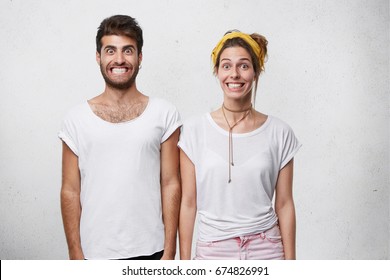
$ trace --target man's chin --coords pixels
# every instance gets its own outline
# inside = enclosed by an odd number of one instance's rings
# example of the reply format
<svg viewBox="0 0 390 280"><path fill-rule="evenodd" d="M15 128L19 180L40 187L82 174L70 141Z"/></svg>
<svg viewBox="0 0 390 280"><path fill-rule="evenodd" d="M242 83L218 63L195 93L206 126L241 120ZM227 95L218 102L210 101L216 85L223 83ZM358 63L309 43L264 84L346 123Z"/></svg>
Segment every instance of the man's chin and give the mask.
<svg viewBox="0 0 390 280"><path fill-rule="evenodd" d="M129 79L120 81L121 80L113 80L108 77L104 72L105 71L101 71L103 77L107 86L113 89L120 90L126 90L130 88L134 85L136 77L138 73L138 71L134 72L132 77L129 77Z"/></svg>
<svg viewBox="0 0 390 280"><path fill-rule="evenodd" d="M122 90L126 90L132 87L135 81L134 80L130 80L125 82L114 82L110 80L106 79L105 81L107 86L113 89Z"/></svg>

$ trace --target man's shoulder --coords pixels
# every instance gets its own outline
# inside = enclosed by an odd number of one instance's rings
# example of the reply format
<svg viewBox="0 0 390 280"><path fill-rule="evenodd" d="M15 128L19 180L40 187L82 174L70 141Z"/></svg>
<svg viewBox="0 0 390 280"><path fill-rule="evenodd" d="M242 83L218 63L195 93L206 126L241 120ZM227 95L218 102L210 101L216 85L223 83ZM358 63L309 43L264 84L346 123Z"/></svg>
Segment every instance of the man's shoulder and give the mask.
<svg viewBox="0 0 390 280"><path fill-rule="evenodd" d="M164 109L175 108L176 110L176 106L171 102L163 98L159 97L149 97L150 106L151 105L160 108Z"/></svg>
<svg viewBox="0 0 390 280"><path fill-rule="evenodd" d="M163 98L157 97L149 97L149 99L148 110L152 112L154 116L159 116L157 117L166 118L163 116L175 116L179 117L180 115L176 106L172 103Z"/></svg>
<svg viewBox="0 0 390 280"><path fill-rule="evenodd" d="M70 107L66 113L64 119L70 119L79 118L86 114L88 111L88 103L84 102L80 102Z"/></svg>

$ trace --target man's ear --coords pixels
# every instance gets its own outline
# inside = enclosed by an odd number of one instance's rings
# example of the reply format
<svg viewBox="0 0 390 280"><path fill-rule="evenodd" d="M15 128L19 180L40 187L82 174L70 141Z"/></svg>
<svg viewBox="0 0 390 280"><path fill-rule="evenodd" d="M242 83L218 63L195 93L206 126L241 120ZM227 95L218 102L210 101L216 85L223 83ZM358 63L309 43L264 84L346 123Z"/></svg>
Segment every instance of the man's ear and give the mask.
<svg viewBox="0 0 390 280"><path fill-rule="evenodd" d="M96 52L96 61L98 64L99 65L100 65L101 57L100 53L97 51Z"/></svg>
<svg viewBox="0 0 390 280"><path fill-rule="evenodd" d="M142 57L143 59L142 53L139 53L138 57L139 59L139 65L143 64L142 63Z"/></svg>

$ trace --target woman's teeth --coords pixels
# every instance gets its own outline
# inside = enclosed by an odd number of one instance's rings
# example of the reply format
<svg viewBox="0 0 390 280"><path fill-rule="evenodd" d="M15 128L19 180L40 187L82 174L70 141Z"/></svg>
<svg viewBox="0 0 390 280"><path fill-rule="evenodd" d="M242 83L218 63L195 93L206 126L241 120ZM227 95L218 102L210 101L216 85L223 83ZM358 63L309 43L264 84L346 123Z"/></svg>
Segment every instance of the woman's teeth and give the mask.
<svg viewBox="0 0 390 280"><path fill-rule="evenodd" d="M228 87L234 89L239 88L243 86L243 84L239 84L235 83L236 84L230 83L228 83Z"/></svg>

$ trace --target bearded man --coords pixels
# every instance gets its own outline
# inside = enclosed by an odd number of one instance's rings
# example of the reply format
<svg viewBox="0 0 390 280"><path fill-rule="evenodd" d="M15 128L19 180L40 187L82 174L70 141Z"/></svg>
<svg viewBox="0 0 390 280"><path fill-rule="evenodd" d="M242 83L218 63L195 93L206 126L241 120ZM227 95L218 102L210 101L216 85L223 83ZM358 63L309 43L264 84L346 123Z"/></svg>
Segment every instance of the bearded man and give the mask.
<svg viewBox="0 0 390 280"><path fill-rule="evenodd" d="M179 114L174 106L165 100L145 95L137 89L136 78L141 67L143 39L142 30L134 18L122 15L117 15L104 19L99 27L96 38L96 59L105 82L105 89L101 94L72 108L64 119L59 135L63 143L62 166L61 208L70 259L174 259L176 251L176 237L180 196L180 184L178 168L179 155L177 145L181 123Z"/></svg>

